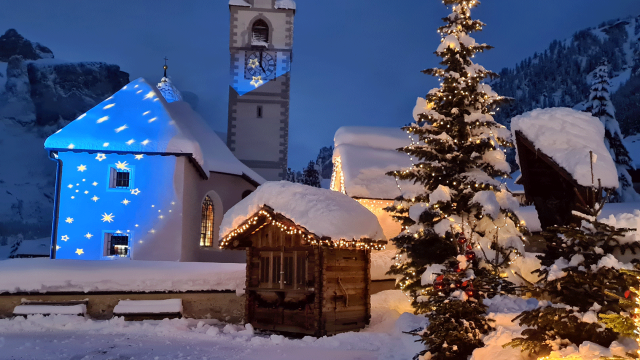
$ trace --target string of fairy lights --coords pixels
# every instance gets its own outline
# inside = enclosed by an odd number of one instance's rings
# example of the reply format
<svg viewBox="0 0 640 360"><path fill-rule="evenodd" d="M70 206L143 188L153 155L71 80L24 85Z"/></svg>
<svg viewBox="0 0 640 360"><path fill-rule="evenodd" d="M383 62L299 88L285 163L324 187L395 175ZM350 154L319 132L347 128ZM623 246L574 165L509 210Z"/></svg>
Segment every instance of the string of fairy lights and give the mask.
<svg viewBox="0 0 640 360"><path fill-rule="evenodd" d="M496 94L491 96L485 92L484 84L478 82L486 77L486 71L481 67L475 66L473 73L467 71L454 78L449 76L444 69L432 69L433 75L437 76L441 87L454 85L453 96L461 95L472 96L471 100L482 104L484 108L503 98ZM441 36L441 42L445 42L447 36L454 35L459 43L461 34L465 36L470 27L476 30L482 30L481 22L470 20L470 8L476 5L477 1L473 0L454 6L453 10L460 18L455 19L458 23L453 22L447 26L442 27L437 31ZM495 149L506 153L506 147L513 145L502 138L490 128L507 129L496 122L489 116L496 113L489 111L483 114L484 122L477 118L468 123L468 133L473 134L472 128L489 127L489 133L479 133L471 136L468 140L479 144L486 141ZM445 117L433 109L437 103L452 98L452 94L446 94L439 91L429 94L422 114L424 121L436 129L441 128L445 130L452 126L445 121ZM416 141L413 137L424 130L423 125L418 120L405 129L410 142L409 150L434 142L450 142L456 145L459 141L448 136L432 136ZM434 177L439 173L434 166L427 164L416 165L412 155L408 153L412 168L402 170L394 173L395 182L400 192L404 194L401 184L400 177L416 171L422 171ZM487 183L468 177L459 183L452 180L453 185L465 189L492 190L502 189L508 175L503 175L499 185ZM493 221L493 228L497 238L500 230L510 225L509 219L520 234L527 224L523 221L518 221L517 217L510 209L503 215L504 223L500 225ZM484 86L473 94L463 88L459 88L455 85L454 80L461 84L471 86L475 83ZM448 47L452 52L465 51L473 58L476 51L475 46L471 45L465 49L458 46ZM471 221L460 220L460 224L456 225L464 233L465 225L469 230L478 223L475 218ZM457 222L451 215L441 211L438 204L434 204L433 208L442 213L440 220L448 219L453 223ZM512 249L509 258L508 264L513 264L522 254L516 249ZM405 200L397 205L398 211L406 206L410 206L415 202L415 198ZM402 289L415 280L405 276L399 284ZM401 266L403 261L400 249L395 257L396 266ZM418 238L424 233L424 229L419 229L413 236ZM408 269L406 274L415 276L415 270ZM470 244L474 234L473 229L470 233ZM477 248L481 248L480 242L476 241ZM467 27L464 32L460 22ZM402 231L410 231L404 227ZM511 253L516 255L511 258ZM525 239L520 235L521 240ZM444 183L449 184L448 180Z"/></svg>
<svg viewBox="0 0 640 360"><path fill-rule="evenodd" d="M372 241L365 239L352 240L344 239L325 239L317 237L316 235L297 225L291 225L283 223L274 218L271 212L263 208L229 233L221 240L219 247L222 249L229 247L237 237L244 235L247 231L251 230L250 236L254 234L263 228L268 225L275 225L279 230L288 235L300 235L305 243L316 246L324 246L333 248L367 250L382 250L387 247L382 242ZM261 221L263 222L257 228L253 228Z"/></svg>

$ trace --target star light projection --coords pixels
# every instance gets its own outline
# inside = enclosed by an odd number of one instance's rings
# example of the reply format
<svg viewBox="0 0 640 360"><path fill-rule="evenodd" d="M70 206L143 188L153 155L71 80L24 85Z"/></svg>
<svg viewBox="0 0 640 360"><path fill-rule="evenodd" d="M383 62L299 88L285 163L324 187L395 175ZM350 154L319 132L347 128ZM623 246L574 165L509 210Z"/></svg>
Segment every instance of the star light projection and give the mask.
<svg viewBox="0 0 640 360"><path fill-rule="evenodd" d="M259 58L249 58L246 56L254 51L240 50L232 52L232 68L236 69L230 83L231 87L237 92L239 96L243 96L261 86L290 72L291 66L291 53L287 51L283 52L270 52L269 55L275 59L275 71L267 77L261 70ZM252 75L264 75L259 79L255 79Z"/></svg>
<svg viewBox="0 0 640 360"><path fill-rule="evenodd" d="M58 152L59 159L65 164L61 178L59 212L60 220L57 224L57 244L53 244L57 259L72 259L77 258L97 260L110 258L105 252L105 241L118 231L128 236L132 254L134 244L150 248L163 246L162 237L168 229L162 224L176 220L167 213L160 219L158 212L145 210L153 204L167 212L176 198L173 180L177 160L175 156L153 156L148 154L174 153L175 149L168 151L167 147L176 136L180 135L180 127L182 123L174 120L164 101L160 101L155 88L142 79L138 79L86 113L46 140L45 148ZM131 185L135 184L135 188L119 187L114 186L112 169L129 172ZM65 149L81 150L79 152L69 152ZM171 234L171 241L175 241L175 236ZM135 170L131 164L135 161Z"/></svg>
<svg viewBox="0 0 640 360"><path fill-rule="evenodd" d="M262 76L252 76L253 79L250 84L254 86L256 88L263 84Z"/></svg>
<svg viewBox="0 0 640 360"><path fill-rule="evenodd" d="M176 167L176 158L169 156L150 156L106 154L109 161L88 153L59 153L63 162L74 171L63 172L62 182L68 185L62 188L61 198L64 199L65 192L75 194L74 200L61 201L60 211L63 216L58 226L58 244L54 244L57 259L79 258L89 260L112 259L111 255L105 254L105 241L109 238L108 234L125 234L129 238L130 254L134 252L133 247L154 246L154 238L166 231L161 224L170 220L171 208L177 204L173 187L173 173ZM152 174L160 168L167 172L166 176L157 177L158 174L135 179L138 187L131 189L119 189L109 187L110 169L131 170L131 161L136 161L136 177L140 174ZM83 172L76 171L80 163L88 169ZM137 197L135 201L123 194L130 194ZM144 196L144 189L149 189L150 193ZM59 246L66 242L69 246ZM79 254L76 249L82 250Z"/></svg>

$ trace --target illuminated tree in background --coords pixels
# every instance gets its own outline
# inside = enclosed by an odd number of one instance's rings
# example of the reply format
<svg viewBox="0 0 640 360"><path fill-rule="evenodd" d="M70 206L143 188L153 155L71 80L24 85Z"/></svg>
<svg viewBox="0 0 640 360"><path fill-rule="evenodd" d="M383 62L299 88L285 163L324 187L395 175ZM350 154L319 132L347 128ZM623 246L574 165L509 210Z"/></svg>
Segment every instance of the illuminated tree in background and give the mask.
<svg viewBox="0 0 640 360"><path fill-rule="evenodd" d="M504 100L482 81L497 75L470 61L475 54L492 48L485 44L478 44L469 34L482 29L483 23L470 18L470 10L480 3L474 0L443 0L444 4L452 7L452 13L443 19L446 24L438 29L443 39L435 54L442 58L441 67L422 71L441 80L440 88L432 89L416 109L416 122L403 128L412 138L412 145L400 149L411 157L414 165L410 168L388 173L398 179L423 184L425 192L416 196L399 198L390 210L403 226L403 232L392 240L399 250L397 262L389 272L402 276L397 285L412 297L416 313L427 314L431 324L424 331L416 332L428 347L418 356L431 359L463 359L482 344L481 335L491 330L482 299L501 293L513 293L514 285L503 278L503 270L523 249L519 221L511 210L519 205L509 192L500 188L500 182L494 178L509 177L510 167L506 160L505 148L513 146L507 129L494 121L492 114L497 105Z"/></svg>

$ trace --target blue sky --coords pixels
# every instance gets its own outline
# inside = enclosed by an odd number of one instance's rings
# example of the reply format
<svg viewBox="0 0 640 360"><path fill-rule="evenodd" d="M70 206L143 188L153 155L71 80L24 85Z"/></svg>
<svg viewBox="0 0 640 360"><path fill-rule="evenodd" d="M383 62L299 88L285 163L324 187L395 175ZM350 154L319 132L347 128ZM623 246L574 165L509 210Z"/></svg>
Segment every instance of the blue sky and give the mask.
<svg viewBox="0 0 640 360"><path fill-rule="evenodd" d="M437 59L433 53L440 42L436 29L449 12L439 0L297 0L298 9L295 21L294 58L292 69L289 166L299 170L316 155L321 146L331 145L335 131L342 125L401 126L410 121L416 97L425 95L435 83L419 70L437 65ZM51 48L57 58L70 61L103 61L117 64L134 79L141 76L152 82L160 80L164 55L169 58L169 72L178 88L196 93L200 99L198 110L210 123L215 130L226 131L229 70L229 16L227 0L121 0L99 1L73 0L0 0L2 32L9 28L15 28L26 37ZM640 14L640 0L484 0L472 15L487 23L484 31L475 35L477 40L493 45L497 48L476 58L478 63L495 71L511 66L537 51L543 51L553 39L565 39L576 31L615 18Z"/></svg>

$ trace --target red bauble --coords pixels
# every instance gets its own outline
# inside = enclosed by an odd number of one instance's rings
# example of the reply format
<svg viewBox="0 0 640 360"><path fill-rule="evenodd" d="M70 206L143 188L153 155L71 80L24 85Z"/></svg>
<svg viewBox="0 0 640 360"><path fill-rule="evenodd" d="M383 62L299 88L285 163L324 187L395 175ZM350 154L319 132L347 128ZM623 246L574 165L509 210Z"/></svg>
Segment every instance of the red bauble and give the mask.
<svg viewBox="0 0 640 360"><path fill-rule="evenodd" d="M474 247L470 244L468 245L467 245L466 249L468 250L472 250L473 248Z"/></svg>
<svg viewBox="0 0 640 360"><path fill-rule="evenodd" d="M463 244L467 242L467 240L465 236L463 235L465 234L460 234L458 238L458 242L459 244Z"/></svg>
<svg viewBox="0 0 640 360"><path fill-rule="evenodd" d="M473 261L476 257L476 256L475 252L471 250L467 250L465 254L466 259L469 261Z"/></svg>
<svg viewBox="0 0 640 360"><path fill-rule="evenodd" d="M475 295L476 294L474 289L470 288L466 290L465 289L465 294L469 297L474 297Z"/></svg>
<svg viewBox="0 0 640 360"><path fill-rule="evenodd" d="M434 282L434 289L436 290L440 290L444 288L445 286L443 281L438 281Z"/></svg>
<svg viewBox="0 0 640 360"><path fill-rule="evenodd" d="M462 271L463 269L460 268L459 264L458 264L454 267L454 271L458 272L458 273Z"/></svg>

